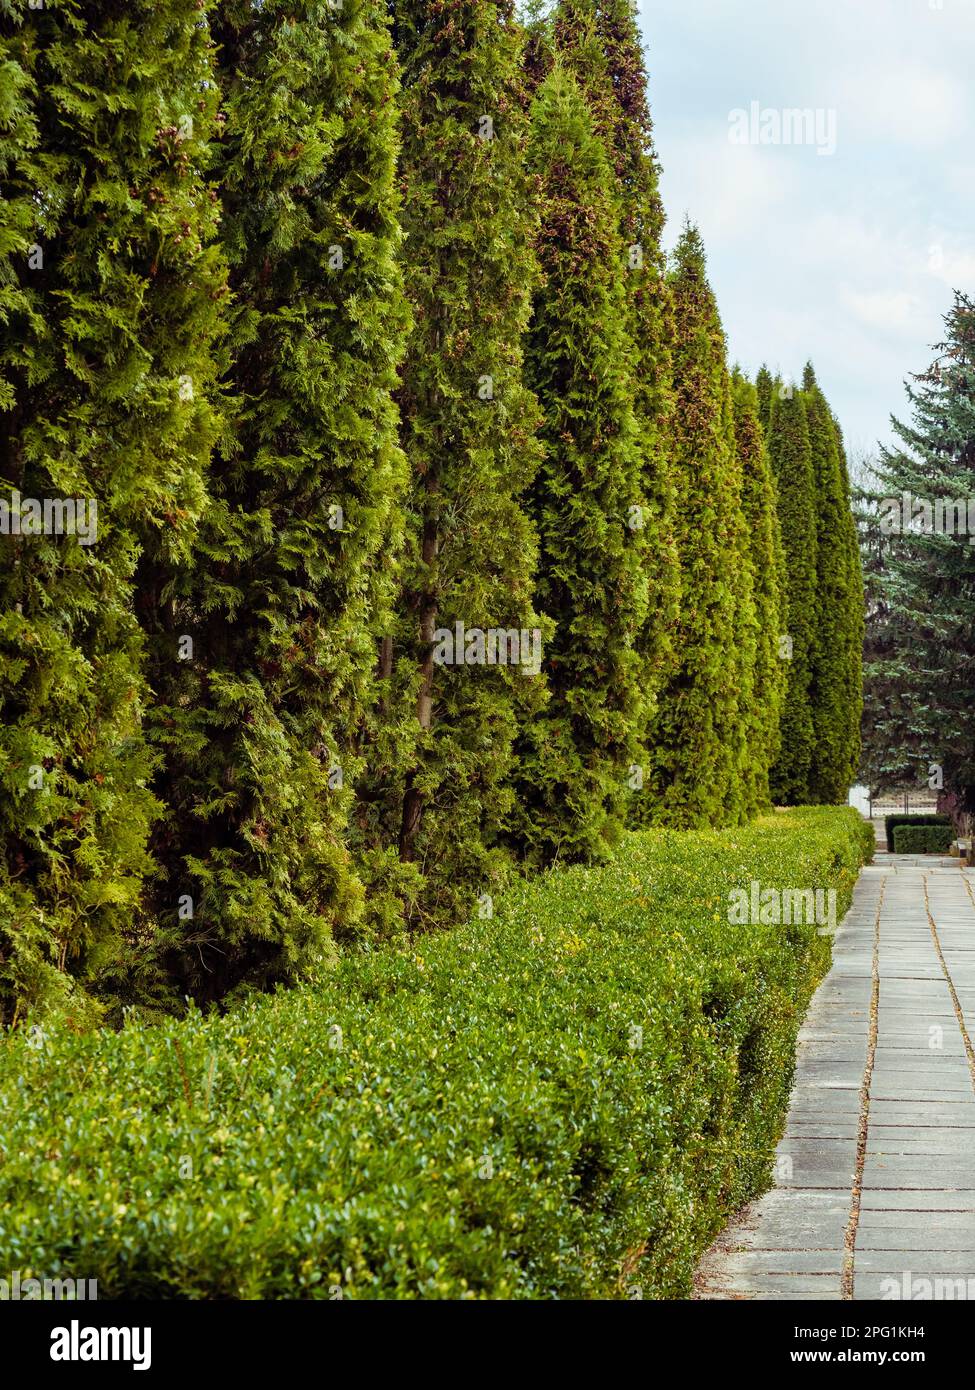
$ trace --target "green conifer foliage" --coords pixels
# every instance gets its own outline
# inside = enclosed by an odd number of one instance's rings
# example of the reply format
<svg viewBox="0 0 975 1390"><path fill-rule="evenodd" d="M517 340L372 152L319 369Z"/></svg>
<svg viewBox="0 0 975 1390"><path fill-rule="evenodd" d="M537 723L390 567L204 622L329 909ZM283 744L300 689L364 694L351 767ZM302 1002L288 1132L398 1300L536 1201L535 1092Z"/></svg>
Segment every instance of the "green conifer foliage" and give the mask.
<svg viewBox="0 0 975 1390"><path fill-rule="evenodd" d="M869 598L866 647L865 768L877 788L912 784L925 789L933 776L960 813L975 814L975 710L972 699L972 669L975 656L975 550L972 544L972 500L975 496L975 305L970 296L957 291L932 363L906 386L911 420L895 421L896 445L883 449L862 519Z"/></svg>
<svg viewBox="0 0 975 1390"><path fill-rule="evenodd" d="M817 576L815 614L816 638L813 650L810 695L814 725L815 749L810 770L809 799L814 802L845 803L857 771L860 749L859 726L862 707L861 675L860 671L863 636L863 588L854 518L850 504L848 474L841 434L815 376L811 363L805 369L802 394L806 407L816 486L817 550Z"/></svg>
<svg viewBox="0 0 975 1390"><path fill-rule="evenodd" d="M747 814L749 796L744 785L743 746L747 695L739 695L743 664L747 669L754 619L742 500L742 475L736 448L731 391L724 336L714 297L707 279L705 252L698 230L688 226L677 246L671 280L675 304L674 395L671 455L675 472L677 533L682 575L681 602L674 643L680 664L663 692L652 740L650 790L655 818L680 828L738 822Z"/></svg>
<svg viewBox="0 0 975 1390"><path fill-rule="evenodd" d="M770 424L772 402L775 386L775 382L767 366L763 364L756 376L756 386L758 401L758 412L763 431L767 432Z"/></svg>
<svg viewBox="0 0 975 1390"><path fill-rule="evenodd" d="M786 572L777 508L776 488L759 418L759 397L755 388L737 369L732 376L736 440L742 475L742 501L752 579L756 629L753 669L744 673L750 683L746 700L748 761L746 767L749 812L754 815L770 806L769 774L779 752L779 725L786 683L786 665L779 655L779 640L786 627Z"/></svg>
<svg viewBox="0 0 975 1390"><path fill-rule="evenodd" d="M618 838L642 720L641 662L634 645L646 614L645 532L632 526L633 509L642 507L642 457L633 399L634 348L627 330L624 248L619 233L611 168L573 75L557 64L540 87L532 111L530 166L538 178L541 219L539 253L544 280L536 298L526 354L527 375L543 409L545 456L531 496L541 547L537 604L556 623L546 660L551 698L547 711L525 734L520 765L521 841L529 857L543 861L598 857Z"/></svg>
<svg viewBox="0 0 975 1390"><path fill-rule="evenodd" d="M847 647L845 678L846 693L843 706L846 729L845 743L852 782L858 776L862 759L862 726L864 702L864 649L866 633L866 594L859 532L848 458L842 431L835 416L833 421L836 432L844 506L845 549L848 560L850 580L848 593L849 605L846 613L845 632Z"/></svg>
<svg viewBox="0 0 975 1390"><path fill-rule="evenodd" d="M211 54L198 0L134 0L126 6L50 2L39 8L4 3L2 22L0 318L0 499L83 500L83 525L73 534L0 535L0 1009L7 1018L65 991L67 974L95 983L118 971L149 861L145 843L158 806L147 787L152 763L141 729L147 694L142 640L133 612L133 574L142 546L152 536L175 552L186 546L203 501L202 475L216 426L210 405L222 270L211 244L217 221L201 175L215 114Z"/></svg>
<svg viewBox="0 0 975 1390"><path fill-rule="evenodd" d="M674 495L669 457L671 350L674 330L673 307L661 241L665 217L659 189L659 167L654 148L646 66L636 12L629 0L561 0L554 14L555 39L563 62L575 75L611 161L625 256L628 329L634 347L634 409L637 420L645 511L640 520L649 555L647 617L636 639L643 667L641 676L647 721L652 719L657 694L673 664L672 641L680 582L673 517ZM632 804L640 820L649 808L649 798L639 797Z"/></svg>
<svg viewBox="0 0 975 1390"><path fill-rule="evenodd" d="M777 487L779 518L786 564L788 605L782 657L787 661L787 686L781 721L781 748L771 776L771 793L776 804L800 804L808 801L815 742L815 729L810 700L812 669L817 639L817 492L806 405L801 392L781 383L773 393L768 442L770 459Z"/></svg>
<svg viewBox="0 0 975 1390"><path fill-rule="evenodd" d="M169 949L168 964L182 990L202 999L221 998L234 989L296 978L327 950L333 932L352 930L362 911L362 891L347 844L348 805L359 762L352 752L371 704L377 636L385 626L403 471L392 398L406 323L399 267L398 195L395 188L397 75L384 16L365 0L297 7L285 0L223 0L213 16L225 126L217 166L233 297L226 433L213 460L211 503L190 568L151 565L142 576L160 700L158 730L167 762L159 787L170 813L154 847L163 869L153 901Z"/></svg>
<svg viewBox="0 0 975 1390"><path fill-rule="evenodd" d="M543 696L544 676L528 674L541 627L531 604L537 543L522 500L538 466L537 405L522 380L522 344L535 278L533 193L523 166L527 124L521 65L524 37L507 0L401 0L394 6L394 35L403 71L403 146L401 164L407 288L415 322L399 390L403 445L410 469L403 586L397 623L383 649L384 669L390 672L386 735L371 747L359 808L361 838L374 862L392 845L402 865L420 877L418 897L405 905L410 926L454 920L478 897L487 898L511 859L502 841L512 807L512 746L518 730ZM518 633L518 652L497 633Z"/></svg>

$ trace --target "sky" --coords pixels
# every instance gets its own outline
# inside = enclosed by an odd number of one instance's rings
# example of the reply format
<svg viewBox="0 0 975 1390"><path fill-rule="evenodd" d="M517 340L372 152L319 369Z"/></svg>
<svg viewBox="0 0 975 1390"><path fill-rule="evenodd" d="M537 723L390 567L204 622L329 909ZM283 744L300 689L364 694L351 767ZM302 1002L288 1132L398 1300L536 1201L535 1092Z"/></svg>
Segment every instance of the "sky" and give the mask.
<svg viewBox="0 0 975 1390"><path fill-rule="evenodd" d="M638 0L649 74L649 91L668 222L665 243L672 248L687 214L700 227L732 357L753 373L762 362L797 380L810 358L855 456L891 440L890 415L910 418L903 381L929 365L956 288L975 295L975 0ZM785 142L780 113L786 109L814 112L807 130L812 142Z"/></svg>

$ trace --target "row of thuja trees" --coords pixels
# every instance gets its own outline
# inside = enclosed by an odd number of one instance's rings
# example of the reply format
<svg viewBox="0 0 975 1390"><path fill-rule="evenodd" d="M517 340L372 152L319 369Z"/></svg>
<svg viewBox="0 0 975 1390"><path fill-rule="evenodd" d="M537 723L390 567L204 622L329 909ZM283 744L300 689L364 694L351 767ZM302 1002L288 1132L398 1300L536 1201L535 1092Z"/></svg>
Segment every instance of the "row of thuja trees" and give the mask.
<svg viewBox="0 0 975 1390"><path fill-rule="evenodd" d="M44 0L0 0L0 470L11 499L96 500L97 543L15 527L0 539L0 994L7 1019L74 989L122 1004L215 999L302 975L340 941L447 923L490 899L509 867L589 860L611 852L625 825L737 825L776 802L844 800L857 758L861 597L842 438L810 368L801 386L731 370L699 233L689 226L668 265L640 38L629 0L567 0L526 26L497 0L397 0L387 12L366 0Z"/></svg>

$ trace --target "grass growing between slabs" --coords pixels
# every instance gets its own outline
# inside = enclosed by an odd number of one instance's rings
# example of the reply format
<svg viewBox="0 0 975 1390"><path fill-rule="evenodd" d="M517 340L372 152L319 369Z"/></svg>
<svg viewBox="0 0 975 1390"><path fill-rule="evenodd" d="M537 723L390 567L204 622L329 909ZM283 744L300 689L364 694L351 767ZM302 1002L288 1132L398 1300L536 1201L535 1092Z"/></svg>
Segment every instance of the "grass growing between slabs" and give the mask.
<svg viewBox="0 0 975 1390"><path fill-rule="evenodd" d="M631 834L610 866L560 871L510 889L489 919L400 947L347 955L323 982L255 1002L225 1016L125 1026L120 1033L12 1032L0 1047L0 1268L98 1280L99 1297L577 1298L686 1296L697 1256L735 1208L768 1185L793 1073L796 1034L812 990L829 964L830 941L813 926L729 925L727 896L732 888L836 888L840 916L847 908L860 864L872 852L873 830L852 810L826 808L781 812L733 832Z"/></svg>

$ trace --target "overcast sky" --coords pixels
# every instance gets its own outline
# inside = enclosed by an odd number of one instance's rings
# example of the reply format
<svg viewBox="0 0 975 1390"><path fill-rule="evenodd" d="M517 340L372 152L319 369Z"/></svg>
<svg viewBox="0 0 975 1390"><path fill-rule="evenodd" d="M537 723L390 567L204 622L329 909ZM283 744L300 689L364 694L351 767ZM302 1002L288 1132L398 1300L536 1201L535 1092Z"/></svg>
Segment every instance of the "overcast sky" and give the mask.
<svg viewBox="0 0 975 1390"><path fill-rule="evenodd" d="M678 236L686 212L701 228L732 357L753 372L764 359L785 375L799 376L809 356L853 449L874 447L878 438L889 439L889 414L906 415L903 379L927 366L955 287L975 293L975 0L842 0L639 0L668 227L668 248ZM731 143L730 112L769 109L820 109L824 136L835 112L836 153L820 155L814 145Z"/></svg>

